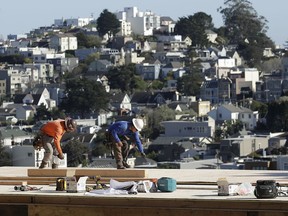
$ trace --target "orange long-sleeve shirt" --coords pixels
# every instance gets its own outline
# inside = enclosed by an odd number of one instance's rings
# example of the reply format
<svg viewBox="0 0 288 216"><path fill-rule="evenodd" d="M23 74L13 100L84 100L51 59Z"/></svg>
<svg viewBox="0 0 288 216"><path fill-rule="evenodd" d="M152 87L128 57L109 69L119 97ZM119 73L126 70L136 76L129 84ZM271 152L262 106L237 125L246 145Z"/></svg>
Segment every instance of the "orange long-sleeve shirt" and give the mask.
<svg viewBox="0 0 288 216"><path fill-rule="evenodd" d="M63 154L60 142L62 137L66 131L64 127L64 120L60 119L58 120L52 121L45 124L41 129L41 131L45 134L54 138L54 143L57 150L59 154Z"/></svg>

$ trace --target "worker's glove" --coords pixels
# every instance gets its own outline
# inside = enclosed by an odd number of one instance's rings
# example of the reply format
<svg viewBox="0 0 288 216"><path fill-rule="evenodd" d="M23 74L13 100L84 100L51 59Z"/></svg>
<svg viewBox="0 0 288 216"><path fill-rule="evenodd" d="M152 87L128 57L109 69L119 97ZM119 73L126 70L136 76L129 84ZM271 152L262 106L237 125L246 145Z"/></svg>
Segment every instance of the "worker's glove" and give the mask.
<svg viewBox="0 0 288 216"><path fill-rule="evenodd" d="M143 152L141 152L141 155L144 159L146 156L147 155Z"/></svg>
<svg viewBox="0 0 288 216"><path fill-rule="evenodd" d="M57 157L62 160L64 159L64 155L61 153L62 154L58 154Z"/></svg>

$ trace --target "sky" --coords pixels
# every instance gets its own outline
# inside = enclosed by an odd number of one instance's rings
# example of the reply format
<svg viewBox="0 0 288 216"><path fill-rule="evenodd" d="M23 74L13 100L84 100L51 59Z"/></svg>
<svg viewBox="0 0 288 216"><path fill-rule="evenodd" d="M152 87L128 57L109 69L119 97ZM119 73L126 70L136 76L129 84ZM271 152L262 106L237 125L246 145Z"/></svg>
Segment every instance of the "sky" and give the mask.
<svg viewBox="0 0 288 216"><path fill-rule="evenodd" d="M8 34L22 34L27 33L34 29L44 26L49 26L53 24L55 19L82 18L93 17L97 19L102 11L106 9L111 12L123 11L125 7L136 7L141 11L151 11L160 16L169 16L176 21L181 17L185 17L200 12L204 12L212 17L215 27L219 27L223 25L222 15L217 10L219 7L224 6L224 0L179 0L175 1L171 0L100 0L84 0L80 1L62 0L48 0L50 1L29 0L25 1L21 0L6 0L1 2L0 7L0 37L6 39ZM288 0L249 0L259 16L263 16L267 19L269 28L267 35L278 45L283 46L288 39L288 30L287 26L288 16L287 10L288 6Z"/></svg>

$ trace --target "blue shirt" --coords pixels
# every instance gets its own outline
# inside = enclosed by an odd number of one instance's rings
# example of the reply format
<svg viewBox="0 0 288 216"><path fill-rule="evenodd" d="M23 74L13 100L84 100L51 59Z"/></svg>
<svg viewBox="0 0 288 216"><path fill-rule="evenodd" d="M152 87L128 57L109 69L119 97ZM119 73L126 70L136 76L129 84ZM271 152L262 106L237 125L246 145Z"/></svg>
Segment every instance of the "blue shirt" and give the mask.
<svg viewBox="0 0 288 216"><path fill-rule="evenodd" d="M142 153L143 153L143 148L142 143L139 137L139 133L137 130L135 133L131 130L128 128L130 127L132 123L131 122L123 121L118 121L111 125L110 125L108 129L111 133L114 138L116 142L120 142L120 140L119 136L123 136L125 135L129 137L133 137L135 140L135 142L139 151Z"/></svg>

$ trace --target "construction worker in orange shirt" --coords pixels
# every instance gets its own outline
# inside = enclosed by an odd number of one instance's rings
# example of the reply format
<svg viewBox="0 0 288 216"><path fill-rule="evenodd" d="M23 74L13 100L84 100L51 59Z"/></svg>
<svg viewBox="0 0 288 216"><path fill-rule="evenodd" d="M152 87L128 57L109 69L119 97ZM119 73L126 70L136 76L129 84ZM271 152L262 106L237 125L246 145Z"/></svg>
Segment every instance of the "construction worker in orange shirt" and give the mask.
<svg viewBox="0 0 288 216"><path fill-rule="evenodd" d="M71 118L67 117L68 118L51 121L42 126L40 130L40 134L42 135L42 143L44 150L45 150L43 159L39 169L41 169L45 168L48 164L48 163L52 163L52 169L57 169L59 164L56 162L54 162L58 160L53 160L53 157L55 157L62 160L65 158L64 157L60 143L61 139L65 132L71 132L75 131L77 126L76 121Z"/></svg>

